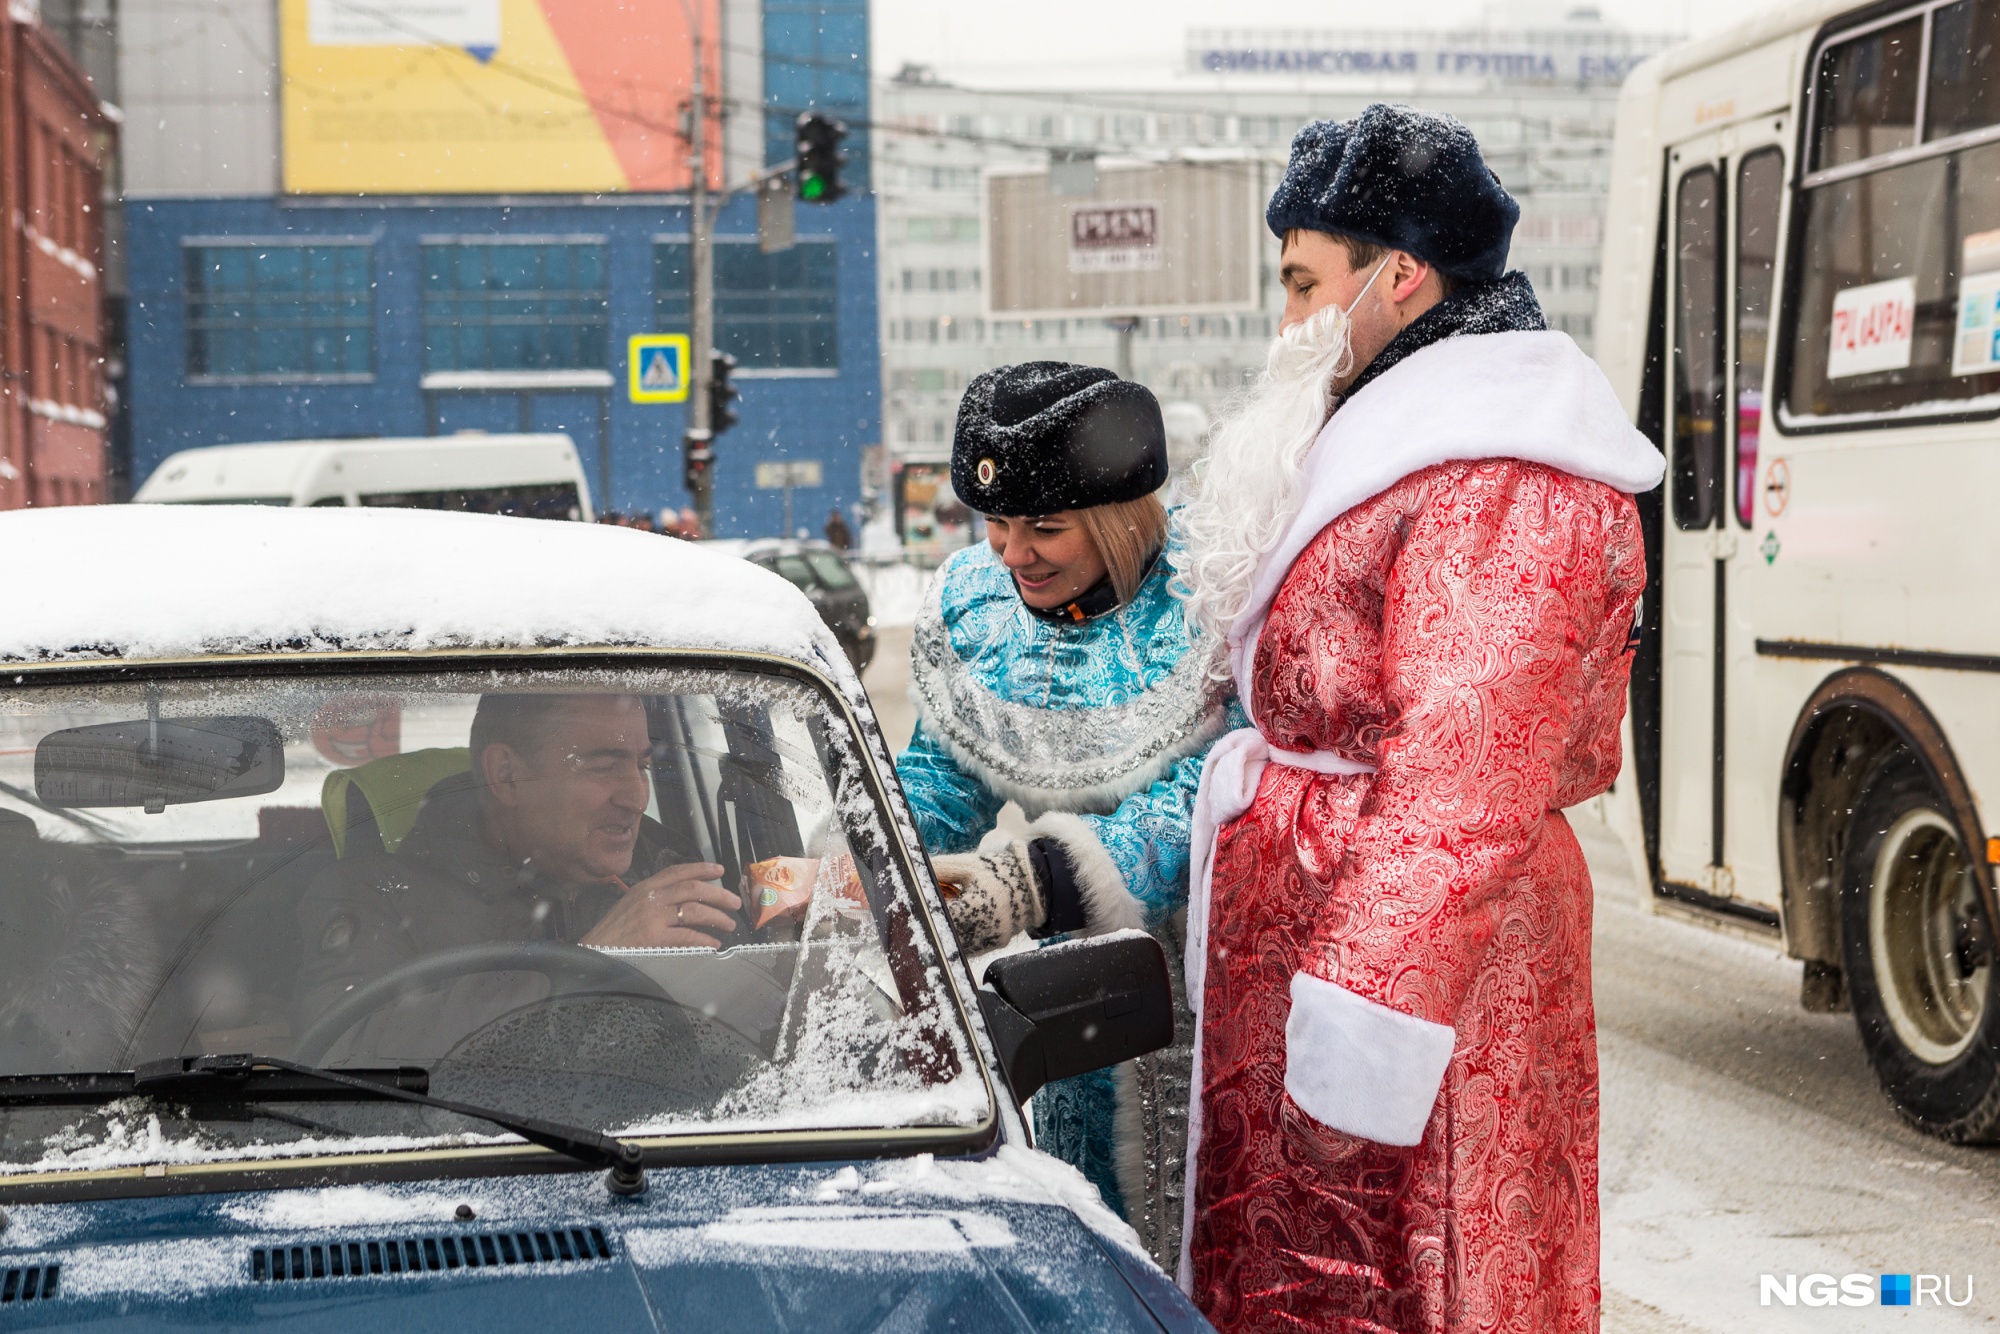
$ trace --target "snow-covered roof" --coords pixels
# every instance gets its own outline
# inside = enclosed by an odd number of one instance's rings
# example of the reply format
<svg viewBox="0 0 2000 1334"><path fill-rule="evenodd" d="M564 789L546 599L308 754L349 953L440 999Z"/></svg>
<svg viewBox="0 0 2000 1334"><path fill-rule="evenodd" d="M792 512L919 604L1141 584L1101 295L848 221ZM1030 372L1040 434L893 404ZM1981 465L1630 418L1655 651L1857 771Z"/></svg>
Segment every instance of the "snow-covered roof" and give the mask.
<svg viewBox="0 0 2000 1334"><path fill-rule="evenodd" d="M640 646L769 652L845 673L845 658L805 597L784 578L739 559L668 537L618 527L403 509L124 505L26 510L0 514L0 661L155 659L251 652L571 646Z"/></svg>

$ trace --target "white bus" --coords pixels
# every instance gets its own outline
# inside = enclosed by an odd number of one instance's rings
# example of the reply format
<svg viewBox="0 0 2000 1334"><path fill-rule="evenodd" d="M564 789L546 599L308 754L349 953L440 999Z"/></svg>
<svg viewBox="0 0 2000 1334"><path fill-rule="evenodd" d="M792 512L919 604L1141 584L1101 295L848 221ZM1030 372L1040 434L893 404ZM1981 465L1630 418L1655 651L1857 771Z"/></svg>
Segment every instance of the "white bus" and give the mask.
<svg viewBox="0 0 2000 1334"><path fill-rule="evenodd" d="M402 507L495 513L540 518L590 521L593 517L589 488L574 444L566 434L467 434L441 437L375 438L242 443L182 450L165 458L133 496L136 503Z"/></svg>
<svg viewBox="0 0 2000 1334"><path fill-rule="evenodd" d="M1667 485L1643 500L1652 574L1635 665L1626 765L1610 806L1659 902L1775 935L1803 965L1802 1003L1815 1010L1852 1009L1883 1090L1909 1123L1952 1140L2000 1139L2000 989L1993 980L2000 819L2000 223L2000 0L1930 0L1864 7L1795 2L1648 62L1629 79L1620 102L1597 329L1599 358L1637 422L1668 454Z"/></svg>

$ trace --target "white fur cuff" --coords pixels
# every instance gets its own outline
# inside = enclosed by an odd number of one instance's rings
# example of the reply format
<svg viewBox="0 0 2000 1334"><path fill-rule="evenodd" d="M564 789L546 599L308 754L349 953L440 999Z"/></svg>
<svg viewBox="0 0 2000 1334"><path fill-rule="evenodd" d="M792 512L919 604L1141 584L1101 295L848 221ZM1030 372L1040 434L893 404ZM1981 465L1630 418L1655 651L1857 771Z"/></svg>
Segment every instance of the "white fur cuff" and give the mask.
<svg viewBox="0 0 2000 1334"><path fill-rule="evenodd" d="M1119 929L1145 929L1144 907L1130 892L1119 869L1085 820L1066 812L1048 812L1029 825L1028 839L1049 838L1062 847L1076 876L1086 918L1085 933L1095 935Z"/></svg>
<svg viewBox="0 0 2000 1334"><path fill-rule="evenodd" d="M1305 1112L1334 1130L1383 1144L1408 1147L1420 1144L1455 1047L1453 1028L1407 1015L1301 971L1291 978L1291 1010L1286 1027L1286 1091Z"/></svg>

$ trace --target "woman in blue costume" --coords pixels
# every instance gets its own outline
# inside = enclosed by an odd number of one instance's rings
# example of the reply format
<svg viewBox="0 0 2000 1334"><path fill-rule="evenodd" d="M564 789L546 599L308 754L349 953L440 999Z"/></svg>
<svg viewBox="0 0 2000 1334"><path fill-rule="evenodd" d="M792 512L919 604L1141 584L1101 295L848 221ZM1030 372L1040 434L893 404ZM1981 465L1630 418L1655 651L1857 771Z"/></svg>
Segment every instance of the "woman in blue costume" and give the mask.
<svg viewBox="0 0 2000 1334"><path fill-rule="evenodd" d="M973 380L959 408L951 475L958 498L987 517L988 542L956 553L934 579L912 637L912 688L920 720L897 769L946 894L955 931L968 954L994 949L1025 931L1038 938L1136 927L1154 932L1166 946L1178 988L1187 884L1189 821L1204 754L1213 739L1243 719L1206 673L1207 648L1196 644L1169 584L1168 516L1156 494L1168 479L1164 431L1153 394L1103 369L1041 361L989 371ZM1033 1101L1038 1144L1079 1167L1139 1231L1165 1265L1178 1254L1191 1022L1181 1001L1176 1046L1150 1057L1048 1086ZM997 815L1013 799L1033 821L1024 840L994 830Z"/></svg>

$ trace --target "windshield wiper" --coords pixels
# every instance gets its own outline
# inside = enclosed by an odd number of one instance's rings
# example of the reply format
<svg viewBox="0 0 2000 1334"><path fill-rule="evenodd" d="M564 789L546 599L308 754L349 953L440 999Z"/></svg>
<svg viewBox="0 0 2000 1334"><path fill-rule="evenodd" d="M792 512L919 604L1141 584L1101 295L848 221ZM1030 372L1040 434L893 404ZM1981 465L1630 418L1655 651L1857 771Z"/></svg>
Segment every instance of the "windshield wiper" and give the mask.
<svg viewBox="0 0 2000 1334"><path fill-rule="evenodd" d="M603 1133L429 1096L428 1072L419 1067L331 1070L250 1053L172 1058L142 1063L127 1073L30 1076L0 1080L0 1105L88 1104L136 1094L199 1103L266 1101L282 1097L323 1097L398 1100L436 1108L486 1122L591 1167L607 1169L606 1188L618 1195L635 1195L646 1190L642 1149Z"/></svg>
<svg viewBox="0 0 2000 1334"><path fill-rule="evenodd" d="M258 1066L290 1076L309 1078L377 1097L429 1106L487 1122L591 1167L608 1169L604 1184L613 1194L636 1195L646 1190L642 1149L592 1129L574 1127L435 1097L401 1085L260 1055L234 1054L175 1058L140 1064L132 1074L134 1092L215 1101L219 1092L231 1101L268 1097L257 1073Z"/></svg>

